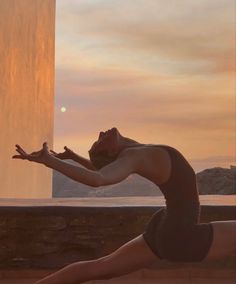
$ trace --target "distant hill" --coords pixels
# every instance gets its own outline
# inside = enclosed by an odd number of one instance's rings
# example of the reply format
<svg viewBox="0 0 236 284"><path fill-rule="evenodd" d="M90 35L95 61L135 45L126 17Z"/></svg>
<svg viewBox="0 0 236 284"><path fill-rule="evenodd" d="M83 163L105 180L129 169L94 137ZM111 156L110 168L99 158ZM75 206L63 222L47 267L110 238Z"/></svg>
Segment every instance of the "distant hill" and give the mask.
<svg viewBox="0 0 236 284"><path fill-rule="evenodd" d="M209 169L202 171L197 174L197 182L200 195L201 194L236 194L236 166L231 166L229 169L225 168L217 167Z"/></svg>
<svg viewBox="0 0 236 284"><path fill-rule="evenodd" d="M130 176L125 180L115 185L112 185L96 188L91 187L74 181L70 179L55 170L53 173L53 197L111 197L134 196L158 196L162 194L157 186L148 180L139 176L134 174ZM218 168L207 169L198 173L197 174L197 182L200 195L201 194L236 194L236 167L232 166L230 169L222 168L216 167Z"/></svg>
<svg viewBox="0 0 236 284"><path fill-rule="evenodd" d="M148 180L137 175L131 175L125 180L117 184L95 188L76 182L70 179L55 170L53 173L53 197L111 197L134 196L157 196L162 194L157 186Z"/></svg>

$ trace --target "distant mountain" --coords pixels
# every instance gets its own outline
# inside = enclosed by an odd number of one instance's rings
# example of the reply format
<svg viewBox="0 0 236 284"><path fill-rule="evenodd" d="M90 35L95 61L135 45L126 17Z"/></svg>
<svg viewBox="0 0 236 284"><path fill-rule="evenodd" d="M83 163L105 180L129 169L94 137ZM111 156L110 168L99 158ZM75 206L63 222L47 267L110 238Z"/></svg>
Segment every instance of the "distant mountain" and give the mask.
<svg viewBox="0 0 236 284"><path fill-rule="evenodd" d="M229 169L225 168L217 167L209 169L207 169L198 173L197 174L197 182L200 195L201 194L236 194L236 166L231 166Z"/></svg>
<svg viewBox="0 0 236 284"><path fill-rule="evenodd" d="M157 186L148 180L139 176L134 174L130 176L125 180L117 184L95 188L76 182L70 179L55 170L53 173L53 197L111 197L134 196L158 196L162 194Z"/></svg>
<svg viewBox="0 0 236 284"><path fill-rule="evenodd" d="M134 196L158 196L162 194L157 186L148 180L135 174L130 176L125 180L117 184L95 188L76 182L70 179L55 170L53 173L53 197L111 197ZM219 167L205 170L197 173L197 182L200 195L201 194L236 194L236 167L232 166L230 169L220 168Z"/></svg>

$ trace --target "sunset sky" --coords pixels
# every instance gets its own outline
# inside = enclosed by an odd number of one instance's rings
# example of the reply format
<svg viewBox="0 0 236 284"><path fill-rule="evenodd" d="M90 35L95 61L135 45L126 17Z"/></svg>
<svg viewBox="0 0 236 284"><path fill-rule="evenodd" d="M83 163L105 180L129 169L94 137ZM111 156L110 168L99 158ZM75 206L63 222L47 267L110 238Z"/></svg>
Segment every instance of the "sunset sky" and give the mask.
<svg viewBox="0 0 236 284"><path fill-rule="evenodd" d="M82 155L88 157L88 150L100 131L116 126L124 136L130 137L142 143L167 144L179 149L186 157L197 172L203 169L216 166L228 167L235 162L235 128L236 124L235 93L235 0L136 0L132 1L122 0L57 0L56 29L56 92L54 149L61 151L65 145ZM65 107L66 111L62 112L60 107Z"/></svg>

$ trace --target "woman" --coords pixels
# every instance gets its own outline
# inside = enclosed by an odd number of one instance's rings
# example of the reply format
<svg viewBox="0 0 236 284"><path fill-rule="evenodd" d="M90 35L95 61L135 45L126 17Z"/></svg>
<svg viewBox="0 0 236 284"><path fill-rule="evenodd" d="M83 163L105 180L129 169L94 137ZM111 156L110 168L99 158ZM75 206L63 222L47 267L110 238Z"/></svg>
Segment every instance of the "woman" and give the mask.
<svg viewBox="0 0 236 284"><path fill-rule="evenodd" d="M17 144L16 150L19 154L12 158L24 159L43 164L48 167L54 169L79 182L95 187L119 183L131 174L136 173L148 179L159 186L166 199L166 208L157 211L151 218L144 233L125 244L110 254L94 260L73 263L37 282L37 284L82 283L90 280L101 279L110 279L146 267L159 260L163 259L171 261L191 262L216 259L235 254L236 242L234 237L236 233L236 221L210 222L212 223L199 224L199 201L195 175L194 171L180 152L168 145L160 145L142 144L129 138L122 136L115 127L105 132L100 132L98 140L94 143L89 151L90 161L84 158L65 147L65 152L57 154L53 151L48 151L47 143L43 143L43 148L39 151L28 154ZM81 164L84 168L66 163L63 159L72 159Z"/></svg>

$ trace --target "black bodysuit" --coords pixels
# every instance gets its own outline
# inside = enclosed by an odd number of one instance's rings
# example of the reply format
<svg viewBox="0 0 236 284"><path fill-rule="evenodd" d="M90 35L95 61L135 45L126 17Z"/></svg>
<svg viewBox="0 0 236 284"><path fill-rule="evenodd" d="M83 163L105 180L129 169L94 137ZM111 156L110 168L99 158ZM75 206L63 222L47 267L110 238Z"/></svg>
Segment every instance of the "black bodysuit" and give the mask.
<svg viewBox="0 0 236 284"><path fill-rule="evenodd" d="M159 186L166 200L166 207L155 212L152 216L143 234L144 239L150 248L159 258L179 262L189 262L202 261L207 255L213 239L213 228L211 223L199 223L200 211L200 206L198 192L196 182L196 176L191 166L179 151L167 145L155 145L167 150L171 158L171 175L167 182L160 185Z"/></svg>

